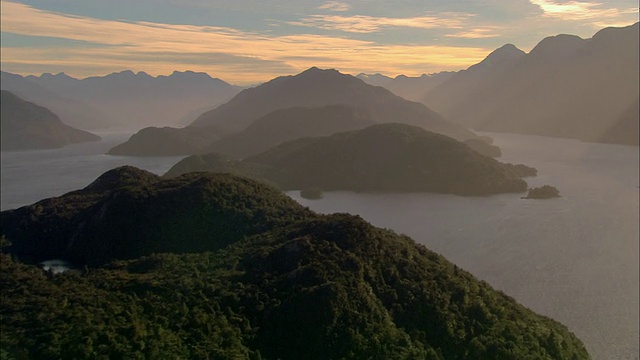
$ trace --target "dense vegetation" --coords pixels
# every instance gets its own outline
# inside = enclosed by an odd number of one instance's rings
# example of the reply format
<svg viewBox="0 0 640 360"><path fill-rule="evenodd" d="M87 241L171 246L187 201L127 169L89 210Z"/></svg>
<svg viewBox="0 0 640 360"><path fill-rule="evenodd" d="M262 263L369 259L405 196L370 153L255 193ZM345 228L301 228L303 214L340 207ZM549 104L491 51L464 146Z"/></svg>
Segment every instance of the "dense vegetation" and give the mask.
<svg viewBox="0 0 640 360"><path fill-rule="evenodd" d="M217 174L189 174L173 179L162 179L154 174L131 167L122 167L107 172L86 188L17 209L2 212L1 221L2 231L13 243L8 251L33 261L62 258L75 263L101 265L115 258L122 259L134 258L156 252L197 252L218 249L232 242L269 229L289 219L300 219L305 212L299 204L271 188L243 178Z"/></svg>
<svg viewBox="0 0 640 360"><path fill-rule="evenodd" d="M300 196L306 199L320 199L324 197L322 190L318 188L307 188L309 189L304 189L300 191Z"/></svg>
<svg viewBox="0 0 640 360"><path fill-rule="evenodd" d="M2 150L19 150L59 148L69 144L100 140L100 137L85 131L73 128L63 123L58 116L46 108L24 100L9 91L1 90L1 112L0 116L1 132L0 146Z"/></svg>
<svg viewBox="0 0 640 360"><path fill-rule="evenodd" d="M339 190L366 191L405 191L451 193L463 195L478 195L509 192L525 192L528 184L520 177L536 175L535 169L522 165L503 164L489 157L482 155L454 139L406 124L377 124L364 129L336 134L327 137L305 138L285 143L260 154L249 157L242 161L227 159L219 155L193 156L183 159L165 175L169 177L193 171L232 172L273 182L284 190L304 189L317 187L326 191Z"/></svg>
<svg viewBox="0 0 640 360"><path fill-rule="evenodd" d="M534 313L409 238L373 226L358 217L344 214L320 215L303 208L278 191L260 183L230 175L195 173L167 181L135 168L125 167L109 171L85 189L16 210L2 212L2 231L14 244L3 243L5 253L0 254L2 300L0 304L0 356L4 359L80 358L101 359L185 358L198 359L585 359L589 357L581 342L561 324ZM88 251L84 263L99 264L91 258L108 259L96 250L108 252L111 261L96 267L81 267L57 275L21 261L31 252L40 257L39 247L68 247L55 255L81 265L76 243Z"/></svg>
<svg viewBox="0 0 640 360"><path fill-rule="evenodd" d="M524 199L547 199L557 197L561 197L558 189L552 186L548 185L541 186L543 187L530 188L527 195Z"/></svg>
<svg viewBox="0 0 640 360"><path fill-rule="evenodd" d="M491 157L496 158L502 156L502 152L500 148L487 142L484 139L479 138L475 139L468 139L463 142L471 148L479 153Z"/></svg>

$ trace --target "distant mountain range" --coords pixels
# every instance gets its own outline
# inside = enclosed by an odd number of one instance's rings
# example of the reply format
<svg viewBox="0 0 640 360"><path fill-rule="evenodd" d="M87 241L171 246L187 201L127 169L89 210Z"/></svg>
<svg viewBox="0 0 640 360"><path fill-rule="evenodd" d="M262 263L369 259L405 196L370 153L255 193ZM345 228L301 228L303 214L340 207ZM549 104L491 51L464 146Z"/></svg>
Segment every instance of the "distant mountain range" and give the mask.
<svg viewBox="0 0 640 360"><path fill-rule="evenodd" d="M531 134L579 139L592 142L610 142L638 145L638 122L637 113L639 93L639 24L622 28L607 28L598 32L589 40L570 35L561 35L545 38L527 54L509 44L496 50L480 63L457 73L441 84L431 89L421 100L428 106L453 121L476 130Z"/></svg>
<svg viewBox="0 0 640 360"><path fill-rule="evenodd" d="M185 158L169 170L165 176L172 177L195 171L229 172L263 180L285 190L302 190L312 188L333 191L347 190L352 191L426 192L451 193L462 195L484 195L488 194L526 191L528 185L520 177L535 175L537 170L521 165L504 164L480 154L464 144L446 136L428 131L418 127L405 124L375 124L364 129L338 133L323 137L307 137L283 143L268 150L240 161L217 155L192 156Z"/></svg>
<svg viewBox="0 0 640 360"><path fill-rule="evenodd" d="M418 126L459 139L471 138L475 135L464 128L450 123L423 105L407 101L382 88L369 85L352 76L344 74L332 69L324 70L313 67L297 75L279 77L257 87L244 90L231 100L215 109L201 115L191 126L202 127L213 125L235 132L242 130L258 118L276 110L302 106L312 107L341 104L369 111L375 123L399 122Z"/></svg>
<svg viewBox="0 0 640 360"><path fill-rule="evenodd" d="M20 150L57 148L76 143L100 140L100 137L85 131L76 129L65 124L52 112L46 108L24 100L9 91L1 90L1 113L0 117L1 129L1 150Z"/></svg>
<svg viewBox="0 0 640 360"><path fill-rule="evenodd" d="M269 134L265 133L265 137L272 136L274 132L286 132L288 127L297 121L305 121L301 113L308 110L299 110L277 113L279 117L286 116L288 120L274 118L273 112L293 108L319 108L329 106L350 107L353 114L361 114L359 120L363 126L362 116L368 117L367 123L404 123L414 125L461 140L477 138L475 134L463 127L447 121L443 117L421 104L404 99L383 88L370 85L352 76L343 74L335 70L322 70L314 67L294 76L279 77L254 88L245 89L228 102L210 111L204 113L186 128L173 130L173 140L157 141L150 130L145 130L150 136L144 136L142 131L130 139L128 143L109 152L130 155L143 155L138 149L156 147L158 152L168 148L175 148L176 155L193 154L193 149L182 140L188 138L195 128L199 129L200 134L211 134L211 148L203 148L201 152L214 149L219 145L213 142L244 130L251 131L249 126L262 117L270 117L272 123L280 129ZM327 126L319 133L305 132L305 136L327 135L332 132L346 130L348 125L329 119L333 115L326 110L325 119L314 120L316 130L322 120L335 125ZM127 153L119 151L124 148L128 149ZM319 116L317 112L311 118ZM294 118L300 116L299 120Z"/></svg>
<svg viewBox="0 0 640 360"><path fill-rule="evenodd" d="M420 102L424 97L429 92L434 88L447 80L455 74L455 72L441 72L432 74L424 74L418 77L411 77L403 75L399 75L394 78L389 77L379 74L369 75L362 73L357 76L360 79L371 85L384 87L399 96L408 100Z"/></svg>
<svg viewBox="0 0 640 360"><path fill-rule="evenodd" d="M242 89L212 77L205 73L185 72L176 71L171 75L154 77L142 72L123 71L100 77L91 77L83 79L76 79L63 73L55 74L43 74L39 76L23 76L2 72L2 89L14 91L26 99L33 101L40 101L55 110L61 110L60 115L65 122L84 129L116 127L138 128L153 125L176 125L191 122L199 114L193 114L194 110L211 108L227 101Z"/></svg>
<svg viewBox="0 0 640 360"><path fill-rule="evenodd" d="M88 130L106 128L113 126L122 126L117 120L110 118L107 114L83 101L62 96L58 93L47 89L19 75L4 72L1 72L0 89L9 91L26 100L48 108L59 116L63 122L76 128Z"/></svg>

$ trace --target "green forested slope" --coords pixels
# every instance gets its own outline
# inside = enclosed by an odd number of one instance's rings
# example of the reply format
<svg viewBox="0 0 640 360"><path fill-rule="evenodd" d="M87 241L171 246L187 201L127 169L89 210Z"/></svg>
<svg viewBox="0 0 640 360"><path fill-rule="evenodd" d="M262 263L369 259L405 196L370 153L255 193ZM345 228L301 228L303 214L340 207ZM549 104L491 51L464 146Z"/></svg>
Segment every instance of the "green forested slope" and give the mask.
<svg viewBox="0 0 640 360"><path fill-rule="evenodd" d="M58 198L54 209L45 201L14 212L2 212L2 233L14 244L3 249L12 252L29 238L13 229L30 220L30 228L38 229L41 218L67 208L69 216L56 218L58 222L73 226L73 219L107 198L124 197L128 205L141 211L160 205L152 197L171 199L172 187L187 188L198 195L166 208L165 221L181 221L181 214L197 212L200 207L209 211L171 237L174 246L162 252L111 254L116 258L107 264L52 274L21 261L28 253L1 254L0 352L3 358L80 358L141 359L145 358L248 359L584 359L589 358L581 342L558 322L536 314L407 237L372 226L359 217L343 214L319 215L301 207L277 191L259 183L229 175L193 174L173 180L161 180L130 167L109 172L86 189ZM152 251L155 239L142 239L139 233L111 232L115 244L145 242ZM94 218L97 226L120 226L107 216ZM139 223L152 233L159 224L146 217ZM85 207L74 205L69 196L87 196ZM127 197L127 192L152 194L145 198ZM75 242L94 243L83 235ZM199 242L181 240L199 237ZM120 254L132 259L119 260Z"/></svg>

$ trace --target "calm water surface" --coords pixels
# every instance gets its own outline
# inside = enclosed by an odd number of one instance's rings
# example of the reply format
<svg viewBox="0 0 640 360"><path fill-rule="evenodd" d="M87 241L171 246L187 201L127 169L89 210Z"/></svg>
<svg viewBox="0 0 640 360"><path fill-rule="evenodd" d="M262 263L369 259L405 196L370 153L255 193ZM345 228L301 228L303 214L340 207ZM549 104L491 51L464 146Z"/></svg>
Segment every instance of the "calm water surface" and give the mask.
<svg viewBox="0 0 640 360"><path fill-rule="evenodd" d="M326 193L324 199L313 201L301 199L296 192L288 194L313 210L326 213L347 212L360 215L374 224L406 234L513 297L521 303L537 312L554 318L564 323L583 340L594 359L638 359L639 274L638 257L639 221L638 184L638 147L582 143L572 140L505 134L490 134L503 151L502 161L519 162L536 167L540 175L527 180L532 187L550 183L560 190L562 198L549 200L521 200L522 193L484 197L466 197L431 194L358 194L347 192ZM100 132L105 141L76 145L52 151L2 152L1 205L3 211L84 187L105 171L120 165L132 165L161 175L181 157L148 157L140 158L103 155L109 148L125 140L129 134Z"/></svg>
<svg viewBox="0 0 640 360"><path fill-rule="evenodd" d="M1 152L1 187L0 208L5 210L27 205L48 197L59 196L67 192L83 188L103 173L118 166L131 165L161 175L183 157L139 157L113 156L104 154L111 148L127 140L132 135L127 132L94 132L102 137L103 141L70 145L61 149L12 152Z"/></svg>
<svg viewBox="0 0 640 360"><path fill-rule="evenodd" d="M638 166L638 147L582 143L572 140L505 134L490 134L503 151L502 161L521 163L537 167L539 176L527 179L530 186L555 185L563 197L550 200L524 200L517 194L482 197L467 197L431 194L359 194L348 192L325 193L324 200L304 200L292 191L289 195L314 210L325 213L347 212L359 215L376 225L404 233L513 297L521 303L537 312L561 321L583 340L594 359L638 359L639 321L639 278L638 241L639 237Z"/></svg>

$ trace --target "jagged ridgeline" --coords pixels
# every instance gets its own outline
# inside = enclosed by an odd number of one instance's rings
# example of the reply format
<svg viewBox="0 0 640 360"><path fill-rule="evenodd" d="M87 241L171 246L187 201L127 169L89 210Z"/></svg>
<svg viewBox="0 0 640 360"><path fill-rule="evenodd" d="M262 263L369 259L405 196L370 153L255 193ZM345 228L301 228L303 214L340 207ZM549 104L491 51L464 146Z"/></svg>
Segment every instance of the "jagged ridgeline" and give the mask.
<svg viewBox="0 0 640 360"><path fill-rule="evenodd" d="M3 358L79 358L352 359L584 359L589 358L581 342L560 323L536 314L407 237L372 226L355 215L317 215L271 187L233 175L195 173L168 180L128 166L107 172L87 188L21 208L1 213L2 232L12 243L1 256L2 313L0 346ZM21 261L30 257L34 261L52 256L96 266L54 275Z"/></svg>

